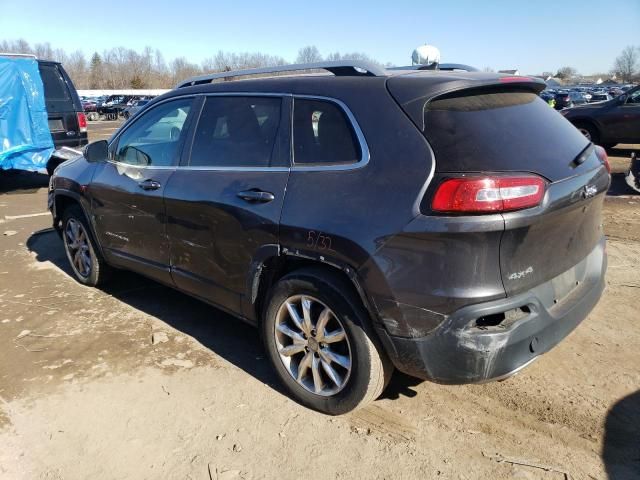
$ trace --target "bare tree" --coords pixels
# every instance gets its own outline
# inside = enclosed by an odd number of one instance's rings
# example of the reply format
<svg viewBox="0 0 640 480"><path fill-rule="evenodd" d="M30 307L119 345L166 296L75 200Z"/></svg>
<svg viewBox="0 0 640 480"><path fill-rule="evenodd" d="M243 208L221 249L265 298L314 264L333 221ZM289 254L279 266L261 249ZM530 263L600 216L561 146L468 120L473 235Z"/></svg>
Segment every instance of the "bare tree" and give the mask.
<svg viewBox="0 0 640 480"><path fill-rule="evenodd" d="M558 70L555 76L561 79L570 79L575 77L579 74L575 68L568 66L564 66Z"/></svg>
<svg viewBox="0 0 640 480"><path fill-rule="evenodd" d="M613 70L612 68L612 73L619 77L625 82L630 82L634 76L638 67L640 60L640 47L631 46L627 46L615 60Z"/></svg>
<svg viewBox="0 0 640 480"><path fill-rule="evenodd" d="M303 47L299 51L295 63L301 64L302 63L314 63L321 62L323 59L317 47L313 45Z"/></svg>

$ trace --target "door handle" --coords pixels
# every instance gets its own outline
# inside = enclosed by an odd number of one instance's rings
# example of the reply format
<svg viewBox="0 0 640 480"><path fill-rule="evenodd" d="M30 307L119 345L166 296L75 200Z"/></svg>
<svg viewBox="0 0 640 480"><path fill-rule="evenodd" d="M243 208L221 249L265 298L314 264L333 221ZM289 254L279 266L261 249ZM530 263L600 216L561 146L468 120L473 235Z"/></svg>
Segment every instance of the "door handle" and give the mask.
<svg viewBox="0 0 640 480"><path fill-rule="evenodd" d="M148 191L151 190L155 190L160 189L161 185L160 183L156 181L151 179L147 179L138 183L138 186L144 190Z"/></svg>
<svg viewBox="0 0 640 480"><path fill-rule="evenodd" d="M273 201L275 198L273 194L269 192L262 191L255 189L250 189L252 190L241 191L237 193L238 197L248 202L253 203L265 203Z"/></svg>

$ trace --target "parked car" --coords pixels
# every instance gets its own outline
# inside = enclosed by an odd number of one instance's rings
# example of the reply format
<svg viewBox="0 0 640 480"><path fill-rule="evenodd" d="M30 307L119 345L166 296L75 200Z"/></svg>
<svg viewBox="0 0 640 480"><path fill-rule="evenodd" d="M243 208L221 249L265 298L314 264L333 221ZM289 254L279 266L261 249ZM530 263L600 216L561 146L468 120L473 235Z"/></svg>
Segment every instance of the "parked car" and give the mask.
<svg viewBox="0 0 640 480"><path fill-rule="evenodd" d="M568 92L564 93L559 93L555 95L555 109L560 110L573 107L577 105L581 105L587 103L586 99L582 93L574 92Z"/></svg>
<svg viewBox="0 0 640 480"><path fill-rule="evenodd" d="M640 143L640 85L615 98L598 104L590 104L561 112L565 118L575 125L584 135L594 143L609 148L619 143Z"/></svg>
<svg viewBox="0 0 640 480"><path fill-rule="evenodd" d="M147 105L151 100L145 99L143 100L139 100L135 101L132 105L128 107L123 110L123 117L126 119L130 118L141 110L143 106Z"/></svg>
<svg viewBox="0 0 640 480"><path fill-rule="evenodd" d="M44 87L45 101L48 114L48 122L54 144L55 150L46 167L47 172L51 175L57 166L70 157L63 147L77 149L84 146L88 143L87 130L87 120L76 90L70 78L64 69L61 63L52 61L38 59L38 65Z"/></svg>
<svg viewBox="0 0 640 480"><path fill-rule="evenodd" d="M607 101L611 100L612 97L607 93L593 93L590 100L589 99L589 103L593 103Z"/></svg>
<svg viewBox="0 0 640 480"><path fill-rule="evenodd" d="M537 96L545 84L537 79L476 72L390 71L366 63L343 61L248 70L264 78L241 80L248 72L224 72L186 80L172 91L154 100L106 141L91 143L82 157L61 166L52 179L48 204L76 280L93 287L105 283L112 267L130 269L210 303L260 328L268 359L290 394L302 404L329 414L342 414L374 400L385 388L394 366L407 374L444 383L469 383L506 378L557 344L583 320L597 302L604 287L606 259L601 210L610 181L604 149L596 147ZM295 75L263 77L268 74L323 68L336 75Z"/></svg>

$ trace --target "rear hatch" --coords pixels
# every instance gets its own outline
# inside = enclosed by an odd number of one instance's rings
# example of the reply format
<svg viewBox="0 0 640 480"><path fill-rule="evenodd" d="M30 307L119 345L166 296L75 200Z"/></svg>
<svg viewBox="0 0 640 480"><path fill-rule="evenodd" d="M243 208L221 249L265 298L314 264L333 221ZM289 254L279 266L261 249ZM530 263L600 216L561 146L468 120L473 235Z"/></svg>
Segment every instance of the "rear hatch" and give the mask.
<svg viewBox="0 0 640 480"><path fill-rule="evenodd" d="M56 148L64 146L71 147L78 147L87 144L86 122L83 128L79 124L78 113L84 112L76 91L61 65L57 63L40 61L39 68L44 87L46 108L48 113L50 131Z"/></svg>
<svg viewBox="0 0 640 480"><path fill-rule="evenodd" d="M414 80L408 82L401 77L393 77L388 82L389 91L423 132L433 149L436 166L433 179L422 202L421 209L427 215L439 214L430 210L434 194L439 184L450 178L476 176L513 176L534 174L546 181L546 191L539 205L521 210L502 213L505 228L500 241L500 271L507 295L520 293L570 270L593 250L603 235L601 227L601 208L609 182L609 175L589 141L574 127L537 95L544 85L532 80L510 77L506 80L482 78L474 83L470 78L452 80L452 89L441 84L434 93L426 81L421 99ZM403 87L412 82L412 92Z"/></svg>

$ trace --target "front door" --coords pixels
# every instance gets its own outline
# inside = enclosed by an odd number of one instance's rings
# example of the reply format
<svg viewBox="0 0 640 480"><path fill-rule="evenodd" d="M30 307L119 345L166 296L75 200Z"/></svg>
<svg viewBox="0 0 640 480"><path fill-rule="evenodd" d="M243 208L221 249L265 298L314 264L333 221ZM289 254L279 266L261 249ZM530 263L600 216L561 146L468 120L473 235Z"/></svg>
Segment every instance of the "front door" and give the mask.
<svg viewBox="0 0 640 480"><path fill-rule="evenodd" d="M200 117L193 131L192 145L187 164L177 169L165 190L169 237L171 241L171 264L174 283L180 288L236 313L240 313L243 296L247 294L247 279L251 264L259 249L269 245L277 247L279 223L288 176L289 98L276 96L209 96L205 100Z"/></svg>
<svg viewBox="0 0 640 480"><path fill-rule="evenodd" d="M97 166L90 188L96 233L106 256L111 263L134 270L167 283L172 282L169 270L170 247L166 229L166 215L163 197L166 186L177 166L187 132L187 121L191 110L192 98L181 98L159 104L134 120L110 145L110 160Z"/></svg>

